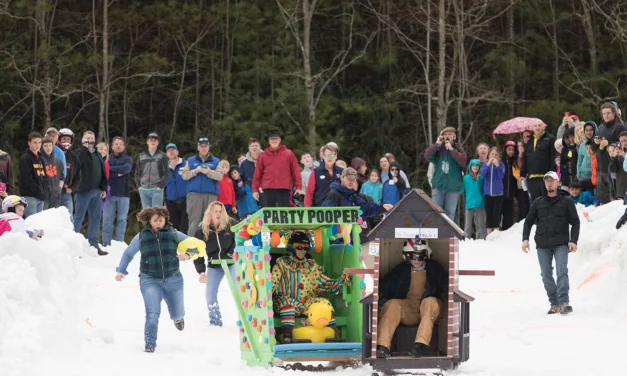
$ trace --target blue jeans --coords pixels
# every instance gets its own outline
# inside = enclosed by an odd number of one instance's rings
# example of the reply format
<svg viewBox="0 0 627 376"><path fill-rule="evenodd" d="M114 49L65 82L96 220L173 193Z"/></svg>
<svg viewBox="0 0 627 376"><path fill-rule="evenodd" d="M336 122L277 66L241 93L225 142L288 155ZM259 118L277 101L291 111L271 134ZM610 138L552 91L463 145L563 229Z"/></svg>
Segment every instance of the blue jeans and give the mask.
<svg viewBox="0 0 627 376"><path fill-rule="evenodd" d="M553 248L538 248L537 251L541 272L542 280L551 305L559 306L564 303L569 303L569 296L568 259L569 250L567 245L561 245ZM553 268L552 266L553 258L555 258L557 281L557 285L553 277Z"/></svg>
<svg viewBox="0 0 627 376"><path fill-rule="evenodd" d="M34 197L28 196L24 196L24 198L27 202L27 206L24 211L24 219L28 218L30 216L38 213L43 211L44 209L44 200L41 200Z"/></svg>
<svg viewBox="0 0 627 376"><path fill-rule="evenodd" d="M124 241L124 236L127 224L127 220L129 208L130 200L128 197L121 197L111 196L105 201L103 211L103 225L102 238L104 246L110 246L112 239L122 242ZM114 220L116 220L115 232L114 231Z"/></svg>
<svg viewBox="0 0 627 376"><path fill-rule="evenodd" d="M162 207L164 203L163 198L163 190L156 190L158 189L150 190L145 190L140 188L139 191L142 207L142 209L149 207Z"/></svg>
<svg viewBox="0 0 627 376"><path fill-rule="evenodd" d="M75 232L80 233L85 215L88 214L88 226L87 237L90 245L98 249L98 241L100 229L101 211L102 200L100 195L101 191L96 189L88 192L75 193L76 207L73 219L74 229Z"/></svg>
<svg viewBox="0 0 627 376"><path fill-rule="evenodd" d="M453 221L457 223L456 212L459 195L459 191L441 190L436 188L432 188L432 198L434 202L444 210L446 215Z"/></svg>
<svg viewBox="0 0 627 376"><path fill-rule="evenodd" d="M72 195L69 193L63 193L60 198L59 203L59 207L66 207L70 215L70 221L73 221L73 217L74 207Z"/></svg>
<svg viewBox="0 0 627 376"><path fill-rule="evenodd" d="M140 274L140 289L143 297L145 308L145 325L144 332L145 346L155 348L156 344L158 328L158 323L161 311L161 301L165 300L170 316L171 320L178 320L184 317L185 313L184 306L184 281L181 272L179 271L165 279L152 277L145 274Z"/></svg>
<svg viewBox="0 0 627 376"><path fill-rule="evenodd" d="M209 315L210 325L215 326L222 326L223 324L217 296L218 296L218 288L224 276L224 271L221 266L220 268L207 268L206 273L207 280L206 289L206 299ZM235 278L235 273L234 266L233 264L229 266L229 270L233 279Z"/></svg>

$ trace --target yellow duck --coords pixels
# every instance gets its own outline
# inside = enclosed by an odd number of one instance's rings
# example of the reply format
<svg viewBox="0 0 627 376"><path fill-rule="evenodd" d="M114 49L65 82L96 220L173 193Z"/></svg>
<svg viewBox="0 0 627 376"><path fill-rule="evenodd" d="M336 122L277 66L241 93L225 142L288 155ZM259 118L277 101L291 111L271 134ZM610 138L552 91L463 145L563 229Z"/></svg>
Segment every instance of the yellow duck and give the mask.
<svg viewBox="0 0 627 376"><path fill-rule="evenodd" d="M332 307L325 303L318 302L310 305L307 312L308 321L310 322L311 326L304 326L293 329L293 338L298 340L307 339L311 340L312 343L323 343L327 339L331 339L335 338L335 331L331 328L327 326L332 318Z"/></svg>

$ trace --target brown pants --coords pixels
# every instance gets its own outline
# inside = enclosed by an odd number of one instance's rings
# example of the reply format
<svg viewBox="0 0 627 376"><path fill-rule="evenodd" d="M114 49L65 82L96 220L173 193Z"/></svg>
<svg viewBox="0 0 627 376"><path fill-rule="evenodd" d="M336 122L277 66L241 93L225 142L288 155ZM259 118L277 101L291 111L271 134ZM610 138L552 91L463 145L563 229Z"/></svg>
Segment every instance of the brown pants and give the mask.
<svg viewBox="0 0 627 376"><path fill-rule="evenodd" d="M415 325L419 323L415 341L428 345L430 344L434 323L441 318L444 306L440 299L433 297L428 297L421 301L417 300L402 299L393 299L388 301L383 305L377 329L377 344L386 347L390 349L392 339L396 329L400 323L410 326Z"/></svg>

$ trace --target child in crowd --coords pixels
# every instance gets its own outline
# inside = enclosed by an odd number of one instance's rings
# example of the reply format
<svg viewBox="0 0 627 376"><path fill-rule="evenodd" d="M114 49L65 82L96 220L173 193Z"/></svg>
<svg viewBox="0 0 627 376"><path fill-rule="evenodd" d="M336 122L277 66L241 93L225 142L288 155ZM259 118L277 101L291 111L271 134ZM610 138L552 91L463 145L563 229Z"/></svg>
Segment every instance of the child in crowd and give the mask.
<svg viewBox="0 0 627 376"><path fill-rule="evenodd" d="M228 176L231 178L236 198L237 211L240 219L244 219L249 215L258 211L259 207L257 201L253 197L251 187L250 185L245 185L242 180L239 167L234 165L229 169Z"/></svg>
<svg viewBox="0 0 627 376"><path fill-rule="evenodd" d="M377 169L371 169L369 176L369 181L368 181L362 185L360 192L367 195L372 198L375 203L381 205L382 197L382 184L380 180L379 173Z"/></svg>
<svg viewBox="0 0 627 376"><path fill-rule="evenodd" d="M28 206L26 199L22 197L12 195L5 198L2 202L2 206L3 212L0 216L0 220L6 221L11 228L11 232L16 233L26 233L31 238L37 240L44 236L44 231L40 229L27 230L23 217L24 213L24 209Z"/></svg>
<svg viewBox="0 0 627 376"><path fill-rule="evenodd" d="M582 204L586 207L593 205L594 206L598 206L601 201L594 197L590 192L584 191L582 192L581 184L576 180L572 180L568 188L570 194L575 204Z"/></svg>
<svg viewBox="0 0 627 376"><path fill-rule="evenodd" d="M347 165L345 161L341 160L337 160L336 163L337 166L343 169L347 168Z"/></svg>
<svg viewBox="0 0 627 376"><path fill-rule="evenodd" d="M227 212L229 216L233 216L237 214L237 209L235 199L235 192L232 179L229 176L230 165L228 161L222 159L217 166L217 170L223 173L223 178L219 182L219 194L217 200L218 201L225 205Z"/></svg>
<svg viewBox="0 0 627 376"><path fill-rule="evenodd" d="M476 239L485 239L486 235L486 215L484 207L483 187L484 183L484 178L480 174L481 162L477 159L473 159L469 162L468 169L469 173L464 176L462 188L460 194L466 194L465 207L465 234L467 239L472 238L473 222L473 218L476 231Z"/></svg>

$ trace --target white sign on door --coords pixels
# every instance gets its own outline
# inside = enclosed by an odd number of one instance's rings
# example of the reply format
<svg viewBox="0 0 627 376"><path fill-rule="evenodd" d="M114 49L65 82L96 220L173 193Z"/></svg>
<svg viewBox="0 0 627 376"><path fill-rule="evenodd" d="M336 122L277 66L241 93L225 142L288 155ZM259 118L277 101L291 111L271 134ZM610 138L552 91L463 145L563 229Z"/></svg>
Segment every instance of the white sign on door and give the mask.
<svg viewBox="0 0 627 376"><path fill-rule="evenodd" d="M369 255L378 256L379 256L379 251L380 243L378 242L373 241L369 243Z"/></svg>
<svg viewBox="0 0 627 376"><path fill-rule="evenodd" d="M434 239L438 238L438 228L395 228L395 238L399 238L414 239L416 235L420 235L420 238L425 239Z"/></svg>

